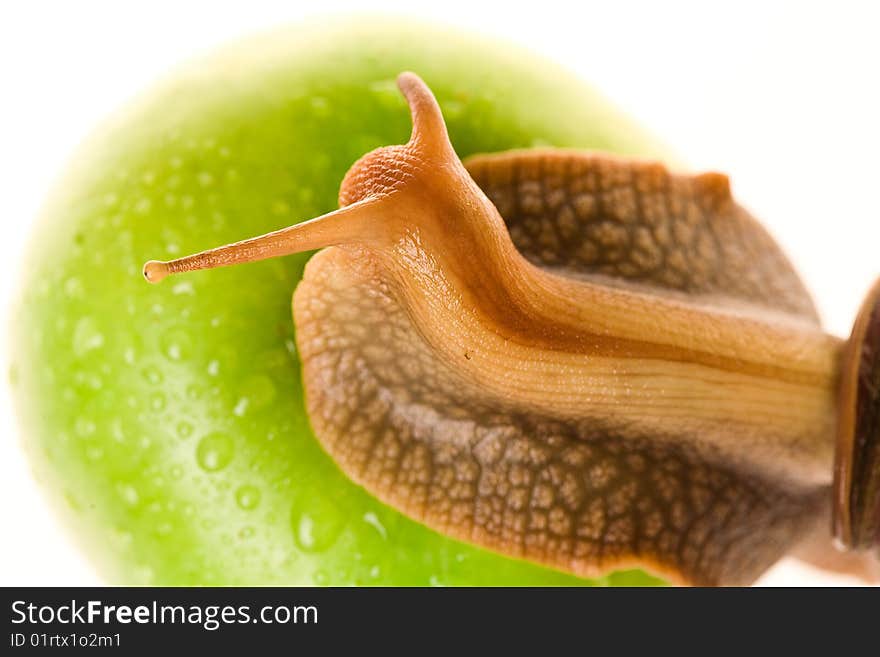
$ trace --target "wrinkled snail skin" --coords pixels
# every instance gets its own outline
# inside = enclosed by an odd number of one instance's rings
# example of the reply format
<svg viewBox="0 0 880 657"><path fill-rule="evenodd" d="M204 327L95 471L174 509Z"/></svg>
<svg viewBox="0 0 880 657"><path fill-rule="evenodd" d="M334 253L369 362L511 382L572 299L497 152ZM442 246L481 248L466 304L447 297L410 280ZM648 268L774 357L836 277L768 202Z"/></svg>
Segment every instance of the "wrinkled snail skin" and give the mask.
<svg viewBox="0 0 880 657"><path fill-rule="evenodd" d="M293 308L309 417L319 441L347 474L382 500L440 532L508 554L590 577L618 567L644 567L681 584L747 584L828 521L843 342L822 332L809 296L772 238L732 199L724 175L678 176L657 164L566 150L521 151L476 157L462 165L450 144L439 108L427 86L413 74L402 74L398 82L413 112L413 136L406 145L381 148L362 157L342 180L339 211L268 235L167 263L149 262L144 273L153 283L170 274L326 247L312 258L294 295Z"/></svg>

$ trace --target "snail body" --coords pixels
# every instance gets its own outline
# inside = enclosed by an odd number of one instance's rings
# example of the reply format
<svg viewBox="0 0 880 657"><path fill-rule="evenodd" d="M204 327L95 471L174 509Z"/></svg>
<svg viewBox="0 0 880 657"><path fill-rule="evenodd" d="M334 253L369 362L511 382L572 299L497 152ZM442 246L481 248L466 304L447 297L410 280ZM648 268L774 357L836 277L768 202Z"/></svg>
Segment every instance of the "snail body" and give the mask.
<svg viewBox="0 0 880 657"><path fill-rule="evenodd" d="M790 264L764 230L733 200L723 175L676 176L658 164L555 149L510 152L459 161L449 141L442 115L428 87L414 74L401 74L398 83L411 107L414 127L409 143L371 151L353 165L340 186L340 210L277 232L166 263L148 262L143 273L151 281L193 269L227 265L318 248L294 294L293 311L309 416L318 439L347 475L386 502L438 531L508 554L588 576L627 566L644 567L679 583L748 584L771 564L827 528L835 453L843 489L867 491L845 518L870 517L877 474L869 457L850 469L835 442L839 385L861 361L844 358L845 344L822 331L810 298ZM836 534L863 537L866 520L858 520Z"/></svg>

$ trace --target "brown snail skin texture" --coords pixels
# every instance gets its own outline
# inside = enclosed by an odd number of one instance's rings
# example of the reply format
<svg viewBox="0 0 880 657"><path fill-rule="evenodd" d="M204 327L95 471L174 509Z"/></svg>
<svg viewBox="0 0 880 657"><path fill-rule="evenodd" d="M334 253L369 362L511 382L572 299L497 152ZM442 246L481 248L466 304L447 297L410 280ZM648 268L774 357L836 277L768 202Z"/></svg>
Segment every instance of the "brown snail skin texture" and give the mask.
<svg viewBox="0 0 880 657"><path fill-rule="evenodd" d="M434 95L416 75L404 72L397 81L413 112L413 135L407 144L373 150L354 164L341 183L339 210L280 231L166 263L149 261L143 274L152 283L172 274L318 249L294 294L293 309L310 421L320 442L348 476L387 503L440 532L499 552L590 577L623 567L643 567L680 584L748 584L784 555L798 552L833 568L874 575L879 464L872 396L856 383L875 361L851 355L854 343L874 345L880 337L878 314L869 309L860 334L847 343L823 333L810 298L785 256L759 224L732 199L725 175L678 176L659 164L559 149L529 150L473 157L463 164L455 154ZM831 544L832 511L839 545L868 552L838 556Z"/></svg>

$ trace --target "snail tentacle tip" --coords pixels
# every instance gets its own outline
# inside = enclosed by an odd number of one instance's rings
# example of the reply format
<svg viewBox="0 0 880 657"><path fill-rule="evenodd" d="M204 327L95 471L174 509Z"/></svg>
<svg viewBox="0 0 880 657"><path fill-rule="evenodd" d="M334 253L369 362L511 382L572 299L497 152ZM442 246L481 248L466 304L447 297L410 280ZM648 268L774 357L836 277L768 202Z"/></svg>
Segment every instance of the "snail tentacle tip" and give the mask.
<svg viewBox="0 0 880 657"><path fill-rule="evenodd" d="M405 93L410 89L423 87L427 86L421 78L415 73L411 71L402 71L397 77L396 81L399 89Z"/></svg>
<svg viewBox="0 0 880 657"><path fill-rule="evenodd" d="M397 79L398 85L402 87L403 86L409 83L417 77L412 71L406 70L398 74Z"/></svg>
<svg viewBox="0 0 880 657"><path fill-rule="evenodd" d="M413 124L411 143L419 143L430 152L442 153L448 156L450 147L445 121L438 103L432 91L421 77L415 73L406 71L397 76L397 85L409 105Z"/></svg>
<svg viewBox="0 0 880 657"><path fill-rule="evenodd" d="M161 281L169 275L170 271L166 262L152 260L145 263L143 270L143 275L146 281L153 284L159 283Z"/></svg>

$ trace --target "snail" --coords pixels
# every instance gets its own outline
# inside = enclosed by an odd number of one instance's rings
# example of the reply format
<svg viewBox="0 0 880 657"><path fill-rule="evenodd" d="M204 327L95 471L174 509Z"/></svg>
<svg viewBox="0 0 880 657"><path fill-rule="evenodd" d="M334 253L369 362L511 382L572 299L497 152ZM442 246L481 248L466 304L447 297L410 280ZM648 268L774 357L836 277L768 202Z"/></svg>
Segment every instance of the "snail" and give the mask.
<svg viewBox="0 0 880 657"><path fill-rule="evenodd" d="M781 557L794 553L832 568L876 575L880 530L880 354L880 286L870 291L848 342L822 332L814 305L791 264L761 225L733 200L728 179L719 173L677 175L658 163L564 149L534 149L475 156L462 163L452 147L439 106L429 88L414 73L402 73L397 82L411 109L413 128L408 144L379 148L358 159L342 180L337 211L271 233L168 262L148 261L143 276L154 284L169 275L318 249L294 293L292 306L309 418L319 442L347 475L384 502L445 535L583 576L596 576L618 567L642 567L680 584L737 585L750 583Z"/></svg>

